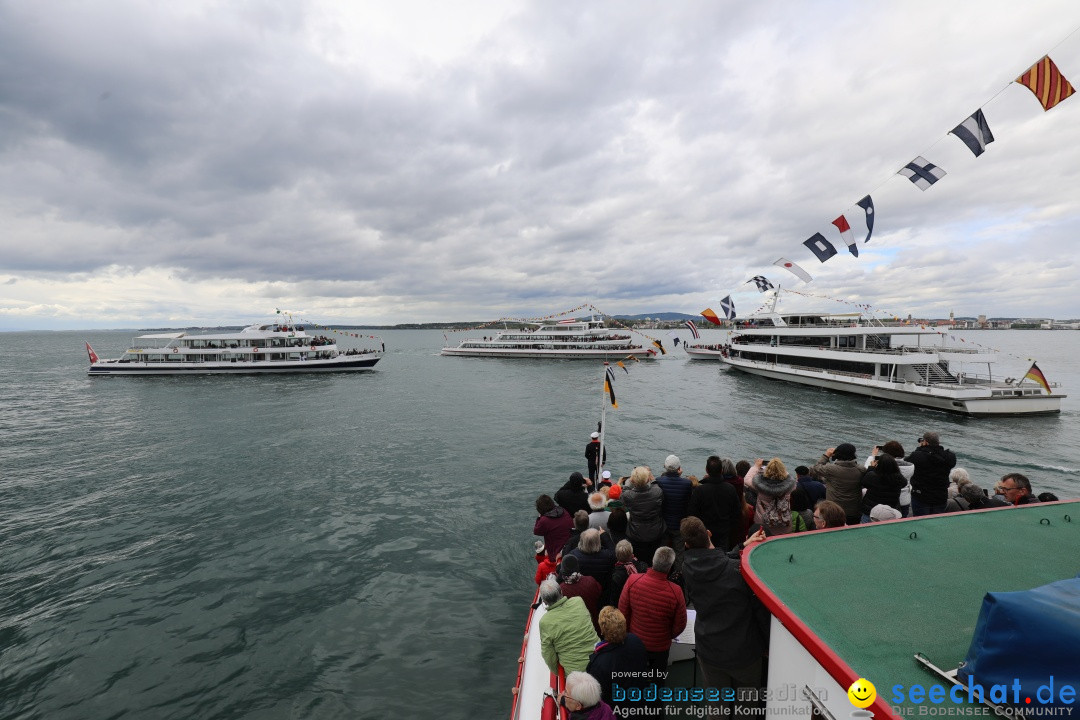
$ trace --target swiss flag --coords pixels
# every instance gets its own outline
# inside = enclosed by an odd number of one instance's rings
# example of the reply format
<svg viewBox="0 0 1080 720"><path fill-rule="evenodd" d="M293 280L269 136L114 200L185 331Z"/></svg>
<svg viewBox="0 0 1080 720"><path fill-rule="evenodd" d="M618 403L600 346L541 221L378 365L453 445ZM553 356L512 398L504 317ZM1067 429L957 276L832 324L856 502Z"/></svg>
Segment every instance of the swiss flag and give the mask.
<svg viewBox="0 0 1080 720"><path fill-rule="evenodd" d="M87 341L85 344L91 364L99 363L99 359L95 352Z"/></svg>

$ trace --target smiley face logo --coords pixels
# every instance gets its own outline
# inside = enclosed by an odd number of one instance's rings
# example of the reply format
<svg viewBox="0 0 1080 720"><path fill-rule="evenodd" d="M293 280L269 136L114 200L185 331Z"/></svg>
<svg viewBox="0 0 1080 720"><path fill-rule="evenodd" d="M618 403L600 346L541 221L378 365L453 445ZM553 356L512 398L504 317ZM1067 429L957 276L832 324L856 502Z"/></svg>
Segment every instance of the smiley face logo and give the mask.
<svg viewBox="0 0 1080 720"><path fill-rule="evenodd" d="M864 678L859 678L848 688L848 696L851 703L856 707L864 709L871 705L876 698L876 688L872 683Z"/></svg>

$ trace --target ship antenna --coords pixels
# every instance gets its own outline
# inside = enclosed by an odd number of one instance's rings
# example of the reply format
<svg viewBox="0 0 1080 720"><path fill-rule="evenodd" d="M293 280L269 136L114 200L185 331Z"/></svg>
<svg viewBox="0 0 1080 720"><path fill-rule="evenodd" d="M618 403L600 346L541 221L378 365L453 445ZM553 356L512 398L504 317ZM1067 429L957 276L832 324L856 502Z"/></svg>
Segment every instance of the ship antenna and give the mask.
<svg viewBox="0 0 1080 720"><path fill-rule="evenodd" d="M771 303L769 306L769 314L775 314L776 310L776 306L780 295L781 290L781 286L778 285L775 290Z"/></svg>

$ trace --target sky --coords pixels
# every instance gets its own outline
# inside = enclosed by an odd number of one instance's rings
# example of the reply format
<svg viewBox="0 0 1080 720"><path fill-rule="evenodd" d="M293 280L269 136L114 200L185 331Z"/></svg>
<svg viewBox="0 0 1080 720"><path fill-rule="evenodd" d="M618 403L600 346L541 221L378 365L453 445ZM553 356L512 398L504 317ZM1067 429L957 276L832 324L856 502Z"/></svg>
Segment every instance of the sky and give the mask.
<svg viewBox="0 0 1080 720"><path fill-rule="evenodd" d="M835 309L834 299L915 317L973 316L1080 318L1080 96L1045 112L1032 93L1012 81L1046 53L1080 87L1080 3L1008 0L612 2L251 0L167 3L144 0L0 0L0 330L235 325L271 316L280 307L325 324L390 324L546 316L589 302L609 313L698 312L730 295L743 316L763 299L747 281L757 274L805 294L781 302ZM949 131L981 107L996 139L978 159ZM918 155L947 171L944 178L924 192L896 172ZM823 264L801 243L820 231L841 252ZM861 251L853 258L831 221L847 215ZM808 286L772 263L784 256L815 277ZM859 200L872 195L876 224L869 243Z"/></svg>

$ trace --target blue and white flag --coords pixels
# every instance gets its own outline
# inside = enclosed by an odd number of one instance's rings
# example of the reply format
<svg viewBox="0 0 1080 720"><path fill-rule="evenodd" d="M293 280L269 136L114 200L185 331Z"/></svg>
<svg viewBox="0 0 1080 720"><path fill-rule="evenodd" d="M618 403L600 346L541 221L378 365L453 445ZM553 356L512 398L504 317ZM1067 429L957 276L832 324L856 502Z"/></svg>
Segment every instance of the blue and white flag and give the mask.
<svg viewBox="0 0 1080 720"><path fill-rule="evenodd" d="M978 108L976 112L959 125L949 132L956 135L971 151L978 158L985 150L987 145L995 140L989 128L982 110Z"/></svg>
<svg viewBox="0 0 1080 720"><path fill-rule="evenodd" d="M730 295L722 299L720 303L723 313L728 320L732 320L736 317L736 313L733 301Z"/></svg>
<svg viewBox="0 0 1080 720"><path fill-rule="evenodd" d="M816 257L823 263L838 253L835 246L830 242L820 233L814 233L816 234L802 243L813 252Z"/></svg>
<svg viewBox="0 0 1080 720"><path fill-rule="evenodd" d="M700 335L698 330L695 324L692 320L686 320L685 325L690 331L695 339L700 339Z"/></svg>
<svg viewBox="0 0 1080 720"><path fill-rule="evenodd" d="M768 279L761 275L754 276L754 277L746 283L754 282L760 292L765 292L774 288L773 284Z"/></svg>
<svg viewBox="0 0 1080 720"><path fill-rule="evenodd" d="M867 228L867 234L864 243L869 241L873 231L874 223L874 205L871 196L867 195L862 200L858 201L857 205L865 210L865 220Z"/></svg>
<svg viewBox="0 0 1080 720"><path fill-rule="evenodd" d="M918 156L897 173L906 177L921 190L924 191L939 180L946 175L945 171L939 167L934 165L921 156Z"/></svg>

